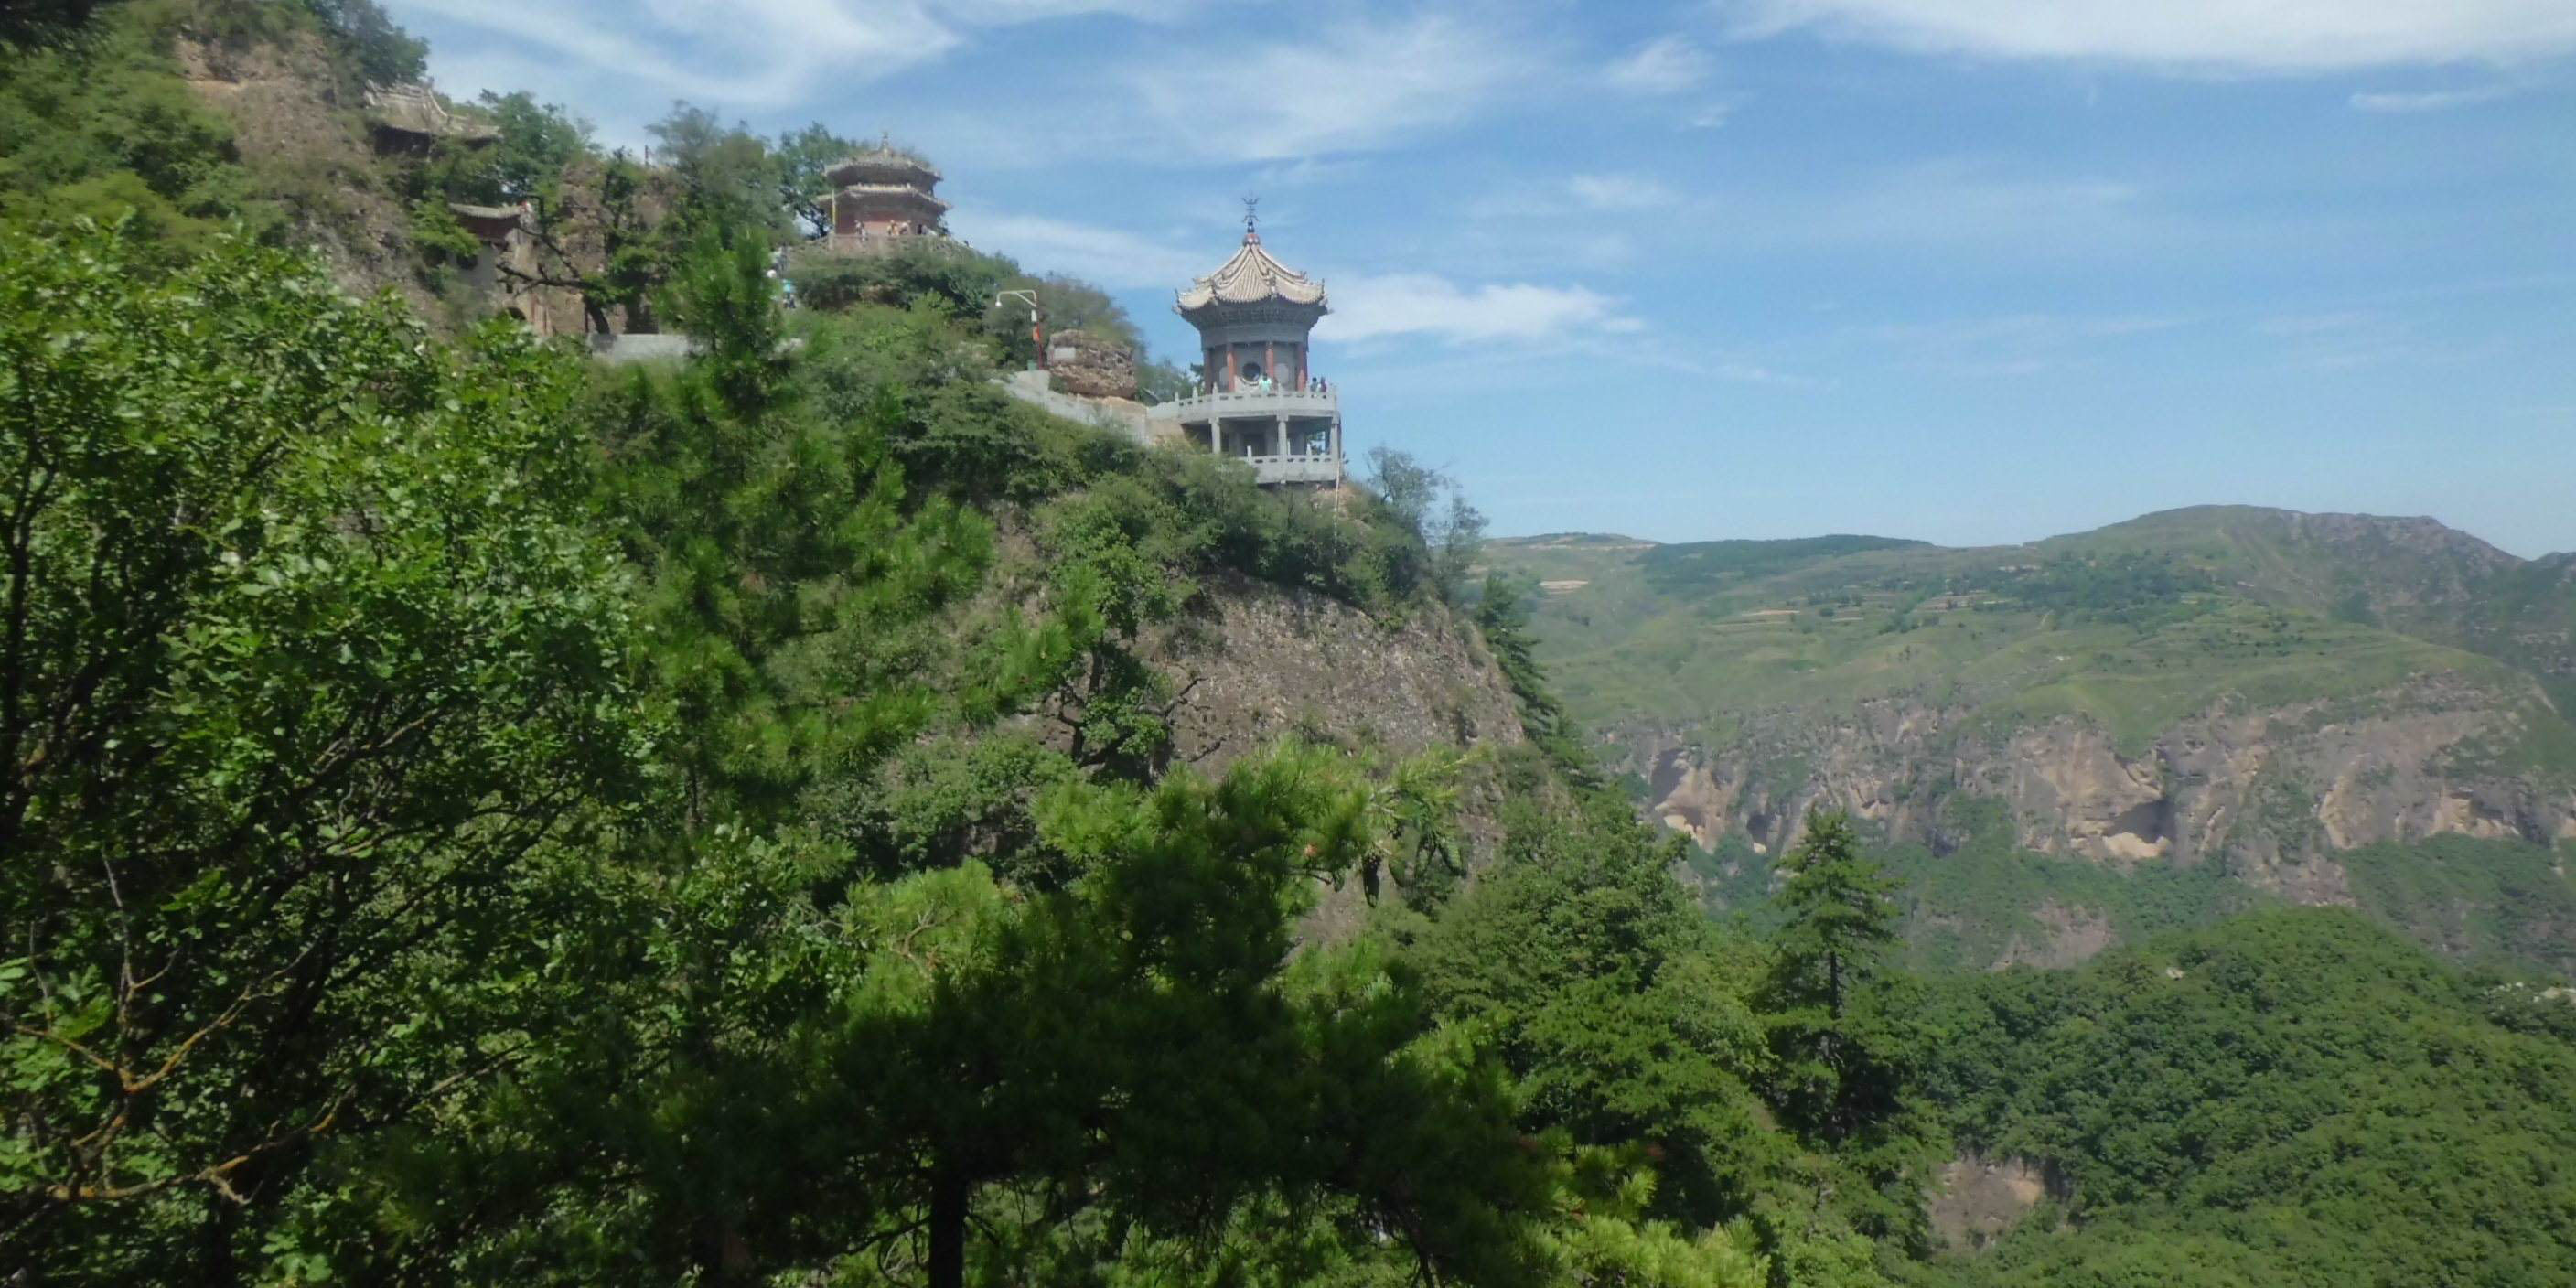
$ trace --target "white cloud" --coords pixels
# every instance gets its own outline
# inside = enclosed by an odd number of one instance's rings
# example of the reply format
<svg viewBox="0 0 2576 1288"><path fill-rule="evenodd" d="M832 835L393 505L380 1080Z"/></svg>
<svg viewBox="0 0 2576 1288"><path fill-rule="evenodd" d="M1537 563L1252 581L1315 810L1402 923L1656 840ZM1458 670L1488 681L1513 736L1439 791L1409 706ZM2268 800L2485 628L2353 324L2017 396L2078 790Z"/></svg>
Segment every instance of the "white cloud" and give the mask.
<svg viewBox="0 0 2576 1288"><path fill-rule="evenodd" d="M2460 90L2420 92L2356 92L2350 96L2349 103L2355 110L2378 113L2419 113L2440 111L2501 100L2519 92L2519 86L2494 85Z"/></svg>
<svg viewBox="0 0 2576 1288"><path fill-rule="evenodd" d="M1590 209L1604 211L1633 211L1651 209L1669 205L1675 201L1675 194L1663 184L1651 178L1635 175L1607 174L1603 175L1575 175L1568 181L1568 189L1577 201Z"/></svg>
<svg viewBox="0 0 2576 1288"><path fill-rule="evenodd" d="M2257 321L2255 329L2266 336L2294 338L2349 333L2379 325L2383 319L2377 313L2355 310L2332 312L2275 315Z"/></svg>
<svg viewBox="0 0 2576 1288"><path fill-rule="evenodd" d="M1729 236L1790 244L1948 245L1982 243L2010 245L2021 255L2132 240L2151 230L2162 216L2146 207L2142 190L2127 181L2085 176L2026 176L2002 172L1995 165L1977 158L1941 158L1899 167L1846 190L1743 206L1719 214Z"/></svg>
<svg viewBox="0 0 2576 1288"><path fill-rule="evenodd" d="M735 0L719 6L694 0L645 0L634 4L603 0L395 0L396 17L422 12L508 41L519 57L557 65L587 69L672 95L728 106L779 106L809 93L827 77L867 80L939 59L965 43L968 28L1012 24L1089 13L1118 13L1147 18L1173 13L1179 0ZM472 63L443 64L452 92L526 87L458 83Z"/></svg>
<svg viewBox="0 0 2576 1288"><path fill-rule="evenodd" d="M1912 49L2020 58L2090 58L2212 70L2297 73L2396 64L2528 61L2576 51L2576 5L2564 0L1734 0L1726 5L1736 34L1757 38L1800 27Z"/></svg>
<svg viewBox="0 0 2576 1288"><path fill-rule="evenodd" d="M1709 60L1704 50L1687 38L1676 33L1652 40L1611 64L1605 73L1610 85L1630 92L1648 94L1668 94L1686 91L1703 83L1709 75Z"/></svg>
<svg viewBox="0 0 2576 1288"><path fill-rule="evenodd" d="M1350 23L1306 44L1229 38L1222 46L1152 59L1129 77L1133 90L1177 143L1202 154L1247 161L1291 160L1320 153L1382 148L1420 131L1451 125L1475 114L1536 65L1527 45L1493 26L1433 14L1394 24Z"/></svg>
<svg viewBox="0 0 2576 1288"><path fill-rule="evenodd" d="M1223 247L1194 252L1124 230L1041 217L961 208L949 214L951 230L983 250L1010 256L1032 271L1067 273L1113 289L1146 288L1179 289L1221 261Z"/></svg>
<svg viewBox="0 0 2576 1288"><path fill-rule="evenodd" d="M1332 288L1333 313L1318 328L1320 334L1338 343L1396 336L1422 336L1454 342L1500 341L1529 342L1563 339L1589 333L1637 331L1642 325L1619 311L1618 301L1583 287L1554 287L1525 283L1486 284L1468 289L1433 274L1406 273L1338 280Z"/></svg>
<svg viewBox="0 0 2576 1288"><path fill-rule="evenodd" d="M1720 128L1727 123L1742 100L1738 97L1725 99L1706 104L1687 118L1684 123L1687 128L1701 130Z"/></svg>
<svg viewBox="0 0 2576 1288"><path fill-rule="evenodd" d="M2192 326L2198 319L2182 315L2021 313L1914 320L1855 327L1845 333L1872 352L1906 369L1970 378L2010 378L2068 366L2085 366L2098 361L2103 347Z"/></svg>

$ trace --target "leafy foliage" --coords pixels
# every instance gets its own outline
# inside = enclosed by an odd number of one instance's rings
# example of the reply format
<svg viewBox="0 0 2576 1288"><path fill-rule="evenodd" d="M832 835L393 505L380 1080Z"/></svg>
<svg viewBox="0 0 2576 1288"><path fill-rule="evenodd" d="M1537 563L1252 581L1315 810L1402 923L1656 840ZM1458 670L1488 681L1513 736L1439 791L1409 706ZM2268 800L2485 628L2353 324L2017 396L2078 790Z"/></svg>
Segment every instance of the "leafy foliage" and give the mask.
<svg viewBox="0 0 2576 1288"><path fill-rule="evenodd" d="M0 47L0 218L23 225L86 216L117 227L130 239L164 251L204 247L227 220L243 218L262 228L276 222L276 212L253 197L249 172L240 163L230 123L198 102L179 76L168 49L175 17L165 8L120 4L58 40Z"/></svg>
<svg viewBox="0 0 2576 1288"><path fill-rule="evenodd" d="M1 1167L12 1256L106 1277L186 1256L241 1256L300 1186L295 1164L331 1138L429 1107L511 1057L532 1018L565 1001L539 982L549 951L512 927L577 914L593 838L636 782L649 723L631 683L629 602L612 553L590 530L567 409L577 383L567 361L496 331L453 351L431 345L389 306L349 303L307 267L238 245L220 246L175 280L145 285L112 233L89 229L60 238L0 237L0 471L6 483L7 631L0 648L0 849L17 856L0 888L12 1132Z"/></svg>
<svg viewBox="0 0 2576 1288"><path fill-rule="evenodd" d="M418 75L422 50L370 1L149 3L8 15L0 41L0 853L1 1262L56 1282L843 1283L1834 1285L1929 1282L2564 1282L2571 1261L2569 1017L2563 989L2452 974L2349 915L2262 915L2117 954L2076 974L1919 983L1900 970L1904 910L1844 819L1820 816L1780 866L1740 862L1724 893L1754 916L1713 925L1673 878L1688 856L1600 790L1537 643L1578 611L1488 576L1476 620L1539 745L1498 759L1286 742L1207 775L1173 761L1172 722L1192 688L1156 659L1214 594L1254 578L1397 616L1463 600L1485 525L1451 481L1398 452L1334 507L1262 493L1239 467L1051 420L988 387L1024 339L997 290L1035 284L1056 324L1134 339L1105 293L948 244L790 268L815 312L784 315L770 253L818 225L819 173L850 145L820 125L765 141L685 104L656 128L656 164L600 153L571 113L520 94L484 101L497 141L405 163L393 182L431 259L477 255L446 203L530 206L540 278L637 327L668 321L705 341L690 362L603 374L497 328L448 345L250 240L280 226L264 181L177 81L168 38L323 40L343 88ZM2450 658L2366 628L2412 611L2335 581L2339 621L2224 598L2215 557L2102 547L1996 569L1879 538L1650 551L1607 590L1794 601L1800 652L1758 680L1851 698L1977 654L2008 670L2074 647L2168 674L2142 698L2014 670L1992 712L2105 707L2121 729L2208 690L2300 693L2311 647L2370 648L2392 674ZM2535 961L2565 900L2548 854L2470 845L2353 858L2357 897ZM1982 1258L1926 1261L1919 1193L1951 1138L2062 1163L2078 1178L2072 1230L2031 1225ZM1894 857L1918 883L1914 927L1953 902L2083 892L1971 827L1965 849ZM2124 933L2223 910L2176 883L2110 913ZM1306 915L1346 884L1373 908L1345 938ZM82 209L122 222L30 234Z"/></svg>
<svg viewBox="0 0 2576 1288"><path fill-rule="evenodd" d="M2489 992L2348 910L2262 913L2110 955L2071 975L2009 972L1948 988L1932 1078L1954 1109L1961 1137L1989 1151L2053 1159L2072 1176L2081 1231L2071 1237L2026 1230L1947 1272L1958 1283L2112 1284L2168 1281L2181 1264L2206 1283L2558 1283L2576 1266L2576 1196L2561 1163L2576 1132L2576 1050L2559 1037L2511 1030L2490 1020Z"/></svg>

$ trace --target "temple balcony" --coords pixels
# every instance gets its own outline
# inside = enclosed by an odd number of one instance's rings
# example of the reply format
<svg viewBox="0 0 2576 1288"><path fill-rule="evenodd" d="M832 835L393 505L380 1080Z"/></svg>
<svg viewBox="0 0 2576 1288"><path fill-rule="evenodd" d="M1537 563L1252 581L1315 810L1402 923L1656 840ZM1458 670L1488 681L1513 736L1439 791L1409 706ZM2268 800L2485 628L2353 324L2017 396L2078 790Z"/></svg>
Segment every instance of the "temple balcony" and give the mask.
<svg viewBox="0 0 2576 1288"><path fill-rule="evenodd" d="M1171 427L1163 432L1206 452L1246 462L1261 485L1338 485L1345 476L1337 398L1331 392L1273 388L1198 394L1151 408L1150 417Z"/></svg>
<svg viewBox="0 0 2576 1288"><path fill-rule="evenodd" d="M1330 454L1239 457L1253 467L1257 483L1264 486L1291 484L1336 485L1343 481L1343 462L1339 456Z"/></svg>
<svg viewBox="0 0 2576 1288"><path fill-rule="evenodd" d="M1192 394L1166 404L1183 424L1204 424L1221 419L1338 417L1337 392L1279 388L1246 390Z"/></svg>

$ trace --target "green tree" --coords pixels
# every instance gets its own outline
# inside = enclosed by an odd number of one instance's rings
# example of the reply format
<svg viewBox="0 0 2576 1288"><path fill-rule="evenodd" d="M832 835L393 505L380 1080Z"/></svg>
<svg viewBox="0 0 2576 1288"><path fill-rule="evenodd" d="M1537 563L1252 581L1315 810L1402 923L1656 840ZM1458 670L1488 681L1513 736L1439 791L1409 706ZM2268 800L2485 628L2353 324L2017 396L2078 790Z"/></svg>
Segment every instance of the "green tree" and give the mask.
<svg viewBox="0 0 2576 1288"><path fill-rule="evenodd" d="M646 127L656 141L654 164L668 181L667 208L660 223L675 260L711 230L722 229L728 237L757 236L774 245L785 241L792 224L791 211L779 202L779 165L764 141L741 126L726 126L710 111L681 101L666 117Z"/></svg>
<svg viewBox="0 0 2576 1288"><path fill-rule="evenodd" d="M377 0L302 0L336 40L364 82L377 85L420 80L425 74L427 44L395 24Z"/></svg>
<svg viewBox="0 0 2576 1288"><path fill-rule="evenodd" d="M628 598L611 552L586 527L586 451L567 433L572 364L497 330L453 350L427 342L392 304L347 301L312 264L228 242L168 282L136 269L110 230L0 236L0 533L6 570L0 672L0 911L9 1135L0 1144L0 1253L73 1279L134 1277L188 1264L210 1282L253 1274L283 1213L315 1197L307 1169L319 1148L414 1121L525 1052L556 941L524 933L582 897L589 860L574 841L633 790L649 726L631 684Z"/></svg>
<svg viewBox="0 0 2576 1288"><path fill-rule="evenodd" d="M1913 1099L1918 1054L1924 1038L1906 1014L1920 1006L1909 999L1911 987L1886 960L1896 937L1895 883L1860 853L1850 820L1840 813L1809 813L1800 842L1784 862L1776 902L1783 923L1772 940L1772 964L1759 995L1772 1058L1765 1088L1782 1122L1811 1144L1831 1152L1814 1170L1817 1191L1846 1189L1837 1202L1865 1232L1919 1246L1923 1237L1918 1185L1911 1178L1940 1141ZM1836 1176L1853 1176L1866 1184L1844 1186Z"/></svg>
<svg viewBox="0 0 2576 1288"><path fill-rule="evenodd" d="M1377 1226L1398 1235L1434 1274L1503 1283L1515 1277L1510 1240L1493 1215L1538 1194L1532 1163L1517 1155L1497 1102L1469 1112L1471 1087L1402 1052L1421 1022L1401 992L1311 1010L1282 985L1292 917L1314 877L1348 872L1369 850L1365 785L1331 752L1291 748L1240 764L1218 783L1179 772L1152 789L1064 783L1041 804L1040 829L1085 875L1065 892L995 922L981 948L942 954L952 967L925 973L926 954L887 964L909 1002L878 989L846 1030L833 1082L863 1097L844 1117L873 1142L861 1149L897 1211L926 1222L924 1272L936 1288L962 1283L970 1214L987 1188L1032 1185L1049 1222L1101 1207L1114 1222L1172 1236L1213 1233L1255 1195L1347 1194Z"/></svg>
<svg viewBox="0 0 2576 1288"><path fill-rule="evenodd" d="M241 219L257 233L277 226L280 212L252 194L250 173L241 163L230 121L205 106L181 78L169 50L173 21L166 7L121 5L101 10L70 35L14 47L0 43L0 218L26 226L89 215L164 257L204 248L230 220Z"/></svg>
<svg viewBox="0 0 2576 1288"><path fill-rule="evenodd" d="M1786 880L1777 899L1786 921L1775 940L1776 958L1769 995L1785 1009L1817 1009L1833 1022L1844 1019L1855 993L1867 987L1883 970L1889 946L1896 941L1895 882L1861 854L1848 816L1837 813L1810 813L1800 842L1779 869Z"/></svg>
<svg viewBox="0 0 2576 1288"><path fill-rule="evenodd" d="M702 355L677 372L635 371L592 405L595 427L619 462L605 476L611 513L628 525L629 552L645 580L644 611L654 624L652 658L681 723L674 749L691 816L705 825L736 817L781 822L827 776L865 776L886 752L921 731L940 708L923 636L930 619L980 582L990 558L990 524L937 496L914 497L886 439L904 411L881 392L843 419L792 378L775 290L759 238L709 232L668 291L669 306L704 346Z"/></svg>
<svg viewBox="0 0 2576 1288"><path fill-rule="evenodd" d="M1487 519L1466 498L1454 479L1399 450L1379 446L1371 449L1369 483L1393 524L1413 537L1422 554L1390 569L1398 590L1427 589L1451 603L1462 602L1468 576L1480 556Z"/></svg>
<svg viewBox="0 0 2576 1288"><path fill-rule="evenodd" d="M858 145L817 122L793 131L782 132L770 150L778 205L791 216L800 235L817 238L830 231L829 183L825 172L857 151Z"/></svg>
<svg viewBox="0 0 2576 1288"><path fill-rule="evenodd" d="M1560 774L1577 787L1599 786L1599 771L1579 739L1579 729L1549 685L1530 630L1532 611L1529 594L1522 583L1499 573L1489 573L1476 606L1475 621L1480 634L1512 692L1526 732Z"/></svg>
<svg viewBox="0 0 2576 1288"><path fill-rule="evenodd" d="M1703 1226L1741 1207L1750 1170L1763 1163L1748 1077L1762 1065L1762 1031L1713 951L1708 928L1672 877L1679 841L1657 841L1614 799L1588 795L1573 819L1555 819L1529 807L1515 812L1498 863L1444 912L1419 945L1427 986L1441 1013L1481 1030L1485 1045L1515 1075L1528 1129L1564 1128L1578 1146L1651 1146L1665 1180L1653 1213Z"/></svg>

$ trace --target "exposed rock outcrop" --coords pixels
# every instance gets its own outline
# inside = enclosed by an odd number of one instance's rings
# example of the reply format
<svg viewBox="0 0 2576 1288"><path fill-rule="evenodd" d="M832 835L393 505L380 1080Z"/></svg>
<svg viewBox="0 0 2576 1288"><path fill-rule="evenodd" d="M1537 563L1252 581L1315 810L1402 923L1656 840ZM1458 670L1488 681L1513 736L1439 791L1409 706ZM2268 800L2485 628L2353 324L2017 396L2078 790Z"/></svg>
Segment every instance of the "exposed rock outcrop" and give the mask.
<svg viewBox="0 0 2576 1288"><path fill-rule="evenodd" d="M2111 947L2116 939L2111 922L2099 911L2044 901L2032 914L2042 933L2035 939L2016 932L1993 966L1994 970L2022 964L2043 969L2060 969L2081 964Z"/></svg>
<svg viewBox="0 0 2576 1288"><path fill-rule="evenodd" d="M297 189L282 203L295 224L294 242L317 249L340 285L359 295L392 288L427 316L438 304L415 280L408 215L382 179L366 132L375 126L361 123L363 90L342 81L318 35L301 34L278 41L233 44L182 37L173 48L184 79L199 98L234 124L235 144L244 160L272 175L286 176ZM416 114L403 118L425 126L435 124Z"/></svg>
<svg viewBox="0 0 2576 1288"><path fill-rule="evenodd" d="M1138 388L1135 354L1127 345L1077 329L1068 329L1048 337L1048 369L1054 383L1065 392L1087 398L1135 399Z"/></svg>
<svg viewBox="0 0 2576 1288"><path fill-rule="evenodd" d="M1927 1205L1927 1215L1937 1241L1952 1249L1979 1249L2020 1224L2044 1200L2068 1201L2073 1195L2072 1185L2061 1169L2050 1163L2015 1157L1989 1159L1972 1153L1955 1158L1943 1166Z"/></svg>
<svg viewBox="0 0 2576 1288"><path fill-rule="evenodd" d="M1195 685L1174 723L1179 756L1214 767L1300 729L1409 756L1436 747L1511 746L1526 741L1513 696L1499 670L1443 609L1424 607L1392 625L1330 598L1233 578L1215 585L1210 614L1164 643L1162 663L1183 684Z"/></svg>
<svg viewBox="0 0 2576 1288"><path fill-rule="evenodd" d="M1945 850L1960 842L1962 800L1999 804L2018 848L2111 864L2224 862L2232 873L2298 902L2333 903L2350 899L2335 853L2366 845L2449 834L2549 842L2576 834L2576 793L2548 789L2506 767L2482 763L2482 749L2515 742L2530 706L2453 676L2428 676L2355 699L2254 710L2230 701L2175 723L2133 754L2091 722L2067 716L1999 734L1976 727L1965 711L1907 698L1865 701L1849 716L1823 721L1795 710L1745 714L1732 744L1711 751L1682 728L1631 726L1611 731L1611 753L1649 781L1648 813L1706 846L1739 832L1766 854L1794 844L1809 809L1841 809L1878 824L1893 837Z"/></svg>

